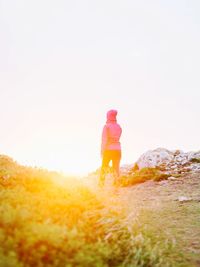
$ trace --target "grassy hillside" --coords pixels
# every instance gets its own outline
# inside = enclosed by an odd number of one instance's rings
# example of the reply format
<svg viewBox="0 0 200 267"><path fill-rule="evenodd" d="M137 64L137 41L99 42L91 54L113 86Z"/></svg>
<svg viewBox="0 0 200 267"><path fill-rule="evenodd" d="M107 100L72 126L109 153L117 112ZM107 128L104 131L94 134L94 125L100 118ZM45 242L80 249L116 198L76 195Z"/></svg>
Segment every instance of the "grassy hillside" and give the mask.
<svg viewBox="0 0 200 267"><path fill-rule="evenodd" d="M200 266L200 183L200 173L193 173L192 172L180 176L173 180L155 181L149 181L145 183L136 185L132 187L122 188L119 193L118 198L119 203L125 207L128 215L131 219L137 217L138 228L142 224L146 231L151 235L152 239L156 239L163 240L162 244L170 242L172 249L171 253L167 255L164 267L170 258L173 266L185 266L189 267L196 266ZM177 258L178 252L180 253Z"/></svg>
<svg viewBox="0 0 200 267"><path fill-rule="evenodd" d="M187 266L187 262L173 243L173 240L169 238L166 240L164 236L153 235L153 230L144 226L143 221L138 221L139 216L135 216L131 222L126 209L118 195L113 195L112 191L105 192L91 191L79 181L71 178L66 179L57 173L31 168L24 167L19 165L11 159L5 156L0 156L0 241L1 245L0 252L0 267L8 267L51 266L55 267L88 266Z"/></svg>

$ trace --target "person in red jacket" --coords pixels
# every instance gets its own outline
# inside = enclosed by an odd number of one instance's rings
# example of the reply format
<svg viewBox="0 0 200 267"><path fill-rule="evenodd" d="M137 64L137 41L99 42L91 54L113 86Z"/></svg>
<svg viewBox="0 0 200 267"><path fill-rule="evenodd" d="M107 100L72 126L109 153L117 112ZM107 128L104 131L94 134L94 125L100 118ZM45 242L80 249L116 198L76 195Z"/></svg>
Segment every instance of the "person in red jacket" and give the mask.
<svg viewBox="0 0 200 267"><path fill-rule="evenodd" d="M109 110L107 113L107 121L103 129L102 135L101 152L102 159L102 163L99 180L99 186L103 186L105 181L105 177L106 171L109 166L110 161L112 161L112 165L114 174L114 185L116 185L119 177L119 172L121 156L121 148L120 139L122 131L122 130L116 119L117 115L117 110Z"/></svg>

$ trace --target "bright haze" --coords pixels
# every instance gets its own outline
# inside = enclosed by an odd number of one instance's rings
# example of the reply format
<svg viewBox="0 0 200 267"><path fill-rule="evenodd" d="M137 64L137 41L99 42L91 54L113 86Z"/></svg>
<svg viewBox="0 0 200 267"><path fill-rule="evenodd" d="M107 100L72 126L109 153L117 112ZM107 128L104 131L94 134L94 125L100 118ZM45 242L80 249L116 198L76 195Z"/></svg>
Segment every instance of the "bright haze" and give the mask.
<svg viewBox="0 0 200 267"><path fill-rule="evenodd" d="M85 174L98 168L101 162L100 155L101 132L105 121L107 109L118 109L118 120L123 129L122 142L123 155L122 164L135 162L142 152L159 147L188 151L200 149L200 15L200 0L136 1L132 0L90 1L75 0L52 1L0 0L0 123L0 154L6 154L23 164L56 170L71 174Z"/></svg>

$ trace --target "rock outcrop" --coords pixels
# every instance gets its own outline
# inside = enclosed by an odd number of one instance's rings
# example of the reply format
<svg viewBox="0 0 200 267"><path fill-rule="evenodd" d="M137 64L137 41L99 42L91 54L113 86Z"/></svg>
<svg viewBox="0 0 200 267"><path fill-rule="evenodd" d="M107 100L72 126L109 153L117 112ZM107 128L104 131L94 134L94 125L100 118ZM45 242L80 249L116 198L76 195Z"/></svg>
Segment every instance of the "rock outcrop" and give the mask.
<svg viewBox="0 0 200 267"><path fill-rule="evenodd" d="M157 168L163 172L170 175L175 174L182 174L188 172L193 172L200 171L200 151L194 152L188 152L186 153L180 150L177 150L171 151L164 148L158 148L154 150L150 150L140 156L135 165L129 165L123 166L121 170L123 174L128 174L134 172L137 168L140 170L144 168Z"/></svg>

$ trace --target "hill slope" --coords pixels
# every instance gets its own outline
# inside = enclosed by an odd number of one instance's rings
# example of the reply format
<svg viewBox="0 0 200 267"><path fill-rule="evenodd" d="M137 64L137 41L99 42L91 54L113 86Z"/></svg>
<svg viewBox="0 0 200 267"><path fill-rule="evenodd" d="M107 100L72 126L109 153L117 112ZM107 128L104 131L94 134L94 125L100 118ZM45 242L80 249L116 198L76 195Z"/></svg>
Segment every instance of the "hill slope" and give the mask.
<svg viewBox="0 0 200 267"><path fill-rule="evenodd" d="M0 267L47 267L55 267L92 266L106 267L110 266L139 267L199 266L199 216L200 212L199 191L199 174L188 174L175 180L156 182L151 181L141 184L124 188L119 188L116 192L112 186L107 185L102 189L98 189L95 177L89 177L83 181L65 177L57 173L39 169L20 166L10 158L5 156L0 156Z"/></svg>
<svg viewBox="0 0 200 267"><path fill-rule="evenodd" d="M108 184L104 191L105 192L98 191L93 184L93 190L97 190L99 197L105 200L108 207L114 205L116 209L121 209L126 210L127 218L131 226L137 224L139 228L143 229L150 234L153 239L162 241L162 243L170 241L173 248L171 253L165 257L170 261L168 262L173 262L172 266L200 266L200 184L200 172L194 173L191 172L172 179L158 182L150 181L130 187L123 188L119 188L117 194L113 193L113 197L112 201L101 195L112 194L112 189ZM177 257L177 253L173 254L173 251L180 251L181 257ZM165 262L167 267L167 262Z"/></svg>

